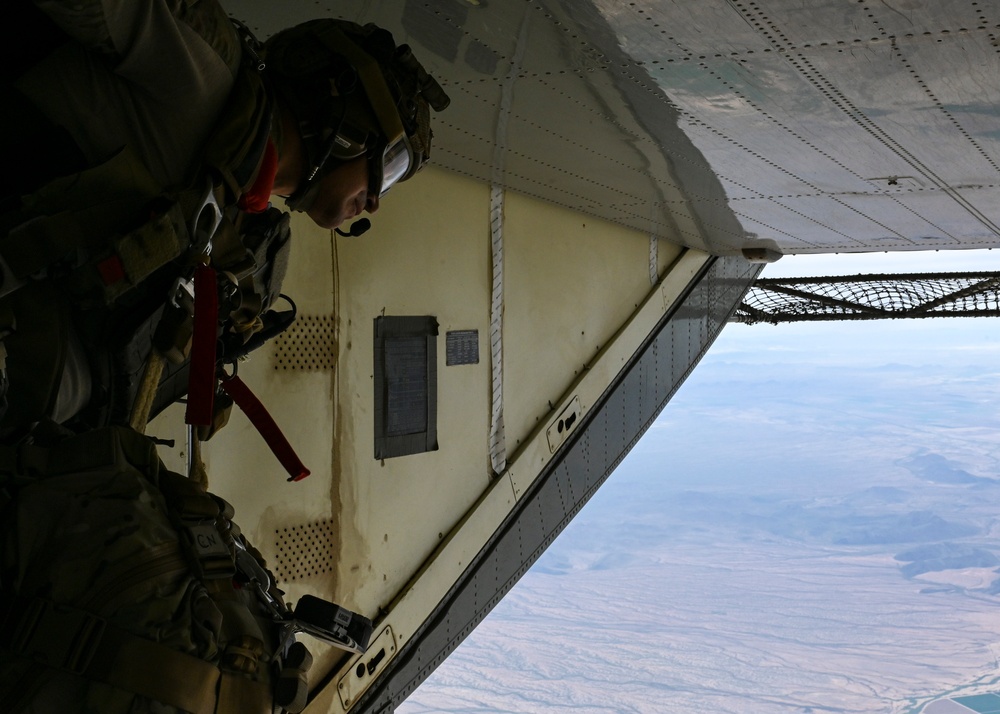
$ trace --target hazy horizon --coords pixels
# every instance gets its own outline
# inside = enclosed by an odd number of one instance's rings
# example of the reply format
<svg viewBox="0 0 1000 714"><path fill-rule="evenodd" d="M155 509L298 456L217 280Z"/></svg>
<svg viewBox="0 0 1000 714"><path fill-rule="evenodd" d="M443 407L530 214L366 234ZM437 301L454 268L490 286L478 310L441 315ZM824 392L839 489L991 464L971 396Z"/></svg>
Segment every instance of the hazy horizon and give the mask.
<svg viewBox="0 0 1000 714"><path fill-rule="evenodd" d="M918 712L934 698L999 689L1000 523L993 503L1000 492L999 339L996 319L941 318L928 320L729 326L628 458L538 562L465 643L397 710L400 714L558 711L591 712ZM784 259L765 271L765 276L995 269L991 252L959 254L832 256Z"/></svg>

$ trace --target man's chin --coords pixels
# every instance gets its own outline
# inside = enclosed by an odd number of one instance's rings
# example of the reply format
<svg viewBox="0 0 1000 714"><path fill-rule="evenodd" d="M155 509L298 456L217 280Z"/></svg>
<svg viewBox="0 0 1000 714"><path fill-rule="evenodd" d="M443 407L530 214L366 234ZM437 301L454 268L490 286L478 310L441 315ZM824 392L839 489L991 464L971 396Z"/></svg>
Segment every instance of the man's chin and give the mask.
<svg viewBox="0 0 1000 714"><path fill-rule="evenodd" d="M314 214L311 212L307 212L307 214L314 223L321 228L327 230L333 230L339 227L345 222L345 218L338 216L333 216L321 213Z"/></svg>

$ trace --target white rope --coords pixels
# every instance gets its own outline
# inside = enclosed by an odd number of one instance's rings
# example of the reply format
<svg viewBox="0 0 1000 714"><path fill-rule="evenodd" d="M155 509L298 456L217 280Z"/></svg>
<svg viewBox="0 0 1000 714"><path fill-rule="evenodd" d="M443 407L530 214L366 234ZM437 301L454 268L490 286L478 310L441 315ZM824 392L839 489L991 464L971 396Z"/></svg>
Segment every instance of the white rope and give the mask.
<svg viewBox="0 0 1000 714"><path fill-rule="evenodd" d="M649 239L649 278L651 286L655 286L659 282L658 267L658 240L655 234L651 233Z"/></svg>
<svg viewBox="0 0 1000 714"><path fill-rule="evenodd" d="M503 348L502 344L504 303L503 288L503 207L504 191L502 187L494 185L491 190L491 232L493 280L490 330L492 371L492 403L489 445L491 466L494 473L499 475L506 469L506 454L503 415Z"/></svg>
<svg viewBox="0 0 1000 714"><path fill-rule="evenodd" d="M492 370L492 401L489 445L491 470L498 475L506 470L506 447L503 414L503 327L504 305L503 256L504 189L505 155L508 131L508 121L512 109L514 82L520 71L527 45L527 38L530 13L526 12L522 22L513 58L503 83L496 128L491 175L490 231L492 260L492 296L490 329Z"/></svg>

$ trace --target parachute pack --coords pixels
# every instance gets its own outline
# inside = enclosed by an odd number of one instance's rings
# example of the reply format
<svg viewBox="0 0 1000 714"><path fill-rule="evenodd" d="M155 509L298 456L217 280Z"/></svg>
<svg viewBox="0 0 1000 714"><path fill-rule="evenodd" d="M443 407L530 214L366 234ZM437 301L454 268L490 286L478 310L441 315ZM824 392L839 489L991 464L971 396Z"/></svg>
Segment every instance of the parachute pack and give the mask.
<svg viewBox="0 0 1000 714"><path fill-rule="evenodd" d="M70 435L54 426L41 443L0 448L0 609L0 695L6 711L191 712L195 714L300 711L307 701L306 674L312 659L294 634L304 630L346 650L363 651L373 630L370 620L308 595L292 610L285 604L259 552L248 543L232 519L232 507L190 479L164 469L150 439L122 426Z"/></svg>

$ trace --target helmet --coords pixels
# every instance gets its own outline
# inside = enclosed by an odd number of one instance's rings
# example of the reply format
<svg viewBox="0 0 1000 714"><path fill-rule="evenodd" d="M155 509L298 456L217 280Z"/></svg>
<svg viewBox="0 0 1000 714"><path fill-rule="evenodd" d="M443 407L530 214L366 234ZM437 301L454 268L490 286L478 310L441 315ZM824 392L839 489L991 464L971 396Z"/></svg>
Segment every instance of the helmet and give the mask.
<svg viewBox="0 0 1000 714"><path fill-rule="evenodd" d="M323 173L346 161L366 155L369 172L369 189L375 196L382 196L396 183L410 178L428 160L431 138L429 110L442 111L451 101L436 81L423 69L406 44L397 47L391 33L372 24L362 26L346 21L319 18L285 30L268 39L263 46L264 73L271 87L287 104L300 128L307 164L306 176L288 202L294 210L308 210Z"/></svg>

